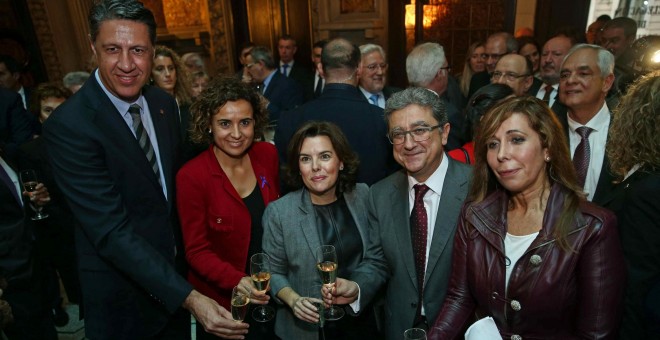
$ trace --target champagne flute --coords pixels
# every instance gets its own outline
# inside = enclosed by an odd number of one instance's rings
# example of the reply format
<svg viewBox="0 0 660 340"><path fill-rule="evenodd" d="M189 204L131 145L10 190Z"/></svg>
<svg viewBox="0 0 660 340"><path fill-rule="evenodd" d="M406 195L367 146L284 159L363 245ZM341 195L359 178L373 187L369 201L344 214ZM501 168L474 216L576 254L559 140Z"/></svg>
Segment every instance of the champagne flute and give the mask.
<svg viewBox="0 0 660 340"><path fill-rule="evenodd" d="M20 172L19 176L24 188L26 192L35 192L37 186L39 182L35 170L28 169L30 170L24 170ZM46 213L42 212L43 207L36 204L30 201L30 205L35 212L35 216L30 219L35 220L41 220L50 216Z"/></svg>
<svg viewBox="0 0 660 340"><path fill-rule="evenodd" d="M252 281L259 292L266 292L268 288L271 275L270 272L270 259L268 255L264 253L256 253L250 257L250 268ZM270 321L274 316L274 311L272 307L262 305L254 309L252 315L255 321L262 322Z"/></svg>
<svg viewBox="0 0 660 340"><path fill-rule="evenodd" d="M425 330L420 328L409 328L411 329L407 329L404 333L404 339L407 340L426 340L427 338Z"/></svg>
<svg viewBox="0 0 660 340"><path fill-rule="evenodd" d="M249 296L244 292L240 290L239 286L235 286L232 291L231 304L231 313L234 320L239 322L243 321L247 313L249 302Z"/></svg>
<svg viewBox="0 0 660 340"><path fill-rule="evenodd" d="M316 251L317 269L321 278L322 283L331 290L334 290L336 280L338 264L336 251L334 246L330 245L321 245ZM341 319L345 313L341 308L332 305L324 310L325 319L332 321Z"/></svg>
<svg viewBox="0 0 660 340"><path fill-rule="evenodd" d="M307 300L315 306L319 315L319 320L318 324L321 330L321 339L323 340L325 339L324 330L325 319L324 312L325 308L323 300L322 290L325 285L319 284L312 284L309 288L306 295L307 296Z"/></svg>

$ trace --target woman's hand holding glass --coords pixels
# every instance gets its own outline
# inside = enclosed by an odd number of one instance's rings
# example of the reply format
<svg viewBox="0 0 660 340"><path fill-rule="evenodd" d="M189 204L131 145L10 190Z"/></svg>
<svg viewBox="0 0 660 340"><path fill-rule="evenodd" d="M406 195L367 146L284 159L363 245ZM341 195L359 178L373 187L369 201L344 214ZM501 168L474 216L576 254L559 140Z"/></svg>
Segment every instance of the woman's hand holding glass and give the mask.
<svg viewBox="0 0 660 340"><path fill-rule="evenodd" d="M252 280L251 276L247 276L242 278L239 282L238 286L246 295L250 297L250 302L254 304L265 305L269 303L270 297L267 293L270 289L269 286L266 291L258 290L257 288Z"/></svg>
<svg viewBox="0 0 660 340"><path fill-rule="evenodd" d="M329 287L325 287L323 291L323 299L326 304L330 305L334 303L339 305L350 304L357 300L359 293L359 287L355 282L341 278L336 278L334 289Z"/></svg>
<svg viewBox="0 0 660 340"><path fill-rule="evenodd" d="M297 318L306 322L313 323L318 323L320 317L318 307L314 305L313 301L308 297L298 296L300 297L296 298L291 306L292 311Z"/></svg>

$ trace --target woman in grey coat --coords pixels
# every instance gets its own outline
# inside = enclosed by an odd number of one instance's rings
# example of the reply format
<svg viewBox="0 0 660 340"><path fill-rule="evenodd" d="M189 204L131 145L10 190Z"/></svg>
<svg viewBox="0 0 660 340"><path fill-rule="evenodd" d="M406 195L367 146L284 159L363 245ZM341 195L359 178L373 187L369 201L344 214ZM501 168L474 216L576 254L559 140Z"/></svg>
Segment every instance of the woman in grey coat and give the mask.
<svg viewBox="0 0 660 340"><path fill-rule="evenodd" d="M298 189L270 204L264 213L263 222L264 227L263 250L270 255L272 263L271 292L282 305L278 308L275 326L275 333L283 339L319 339L319 313L305 296L312 285L321 283L316 267L315 252L320 245L335 245L338 259L338 275L352 277L359 263L373 256L373 248L370 243L367 214L368 187L364 184L355 184L358 160L340 129L336 125L326 122L310 122L300 128L290 142L288 152L289 158L284 175L289 185ZM349 306L342 306L348 313L338 321L325 321L324 333L326 339L363 339L378 334L373 308L365 308L357 317ZM373 269L362 265L361 271ZM358 284L366 285L372 283L364 281Z"/></svg>

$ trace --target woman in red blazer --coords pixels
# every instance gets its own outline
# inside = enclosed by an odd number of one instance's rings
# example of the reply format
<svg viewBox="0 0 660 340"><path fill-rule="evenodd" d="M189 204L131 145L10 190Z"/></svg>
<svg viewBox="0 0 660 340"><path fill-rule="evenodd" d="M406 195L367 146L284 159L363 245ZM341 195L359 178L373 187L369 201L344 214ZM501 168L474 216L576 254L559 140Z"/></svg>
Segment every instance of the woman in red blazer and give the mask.
<svg viewBox="0 0 660 340"><path fill-rule="evenodd" d="M275 147L271 143L253 141L268 122L267 114L256 91L232 78L222 78L213 82L198 98L191 108L193 116L192 120L191 137L195 143L207 142L211 144L208 149L184 165L177 175L177 203L182 229L186 255L190 268L188 279L198 291L214 299L225 308L229 309L233 286L252 287L251 302L265 304L270 297L257 291L249 277L249 263L251 255L261 252L261 240L263 232L261 218L266 205L279 197L278 156ZM197 339L213 337L199 327L197 333Z"/></svg>

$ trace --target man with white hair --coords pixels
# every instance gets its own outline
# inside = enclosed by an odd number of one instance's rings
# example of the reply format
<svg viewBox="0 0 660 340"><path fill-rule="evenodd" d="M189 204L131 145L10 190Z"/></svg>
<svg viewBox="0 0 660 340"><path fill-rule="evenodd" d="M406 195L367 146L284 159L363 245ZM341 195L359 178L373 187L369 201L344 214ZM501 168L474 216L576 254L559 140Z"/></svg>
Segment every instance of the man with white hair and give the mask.
<svg viewBox="0 0 660 340"><path fill-rule="evenodd" d="M381 46L374 44L366 44L360 46L361 58L361 64L359 80L359 88L365 97L372 104L384 108L386 100L394 93L402 90L394 87L386 86L388 64L386 58L386 54Z"/></svg>
<svg viewBox="0 0 660 340"><path fill-rule="evenodd" d="M447 90L449 73L449 66L442 46L436 43L424 43L417 46L411 51L406 60L406 69L409 83L413 86L423 87L431 91L440 97L447 108L447 112L449 119L450 129L448 138L445 147L446 151L461 147L464 143L463 130L464 118L460 110L443 96Z"/></svg>

